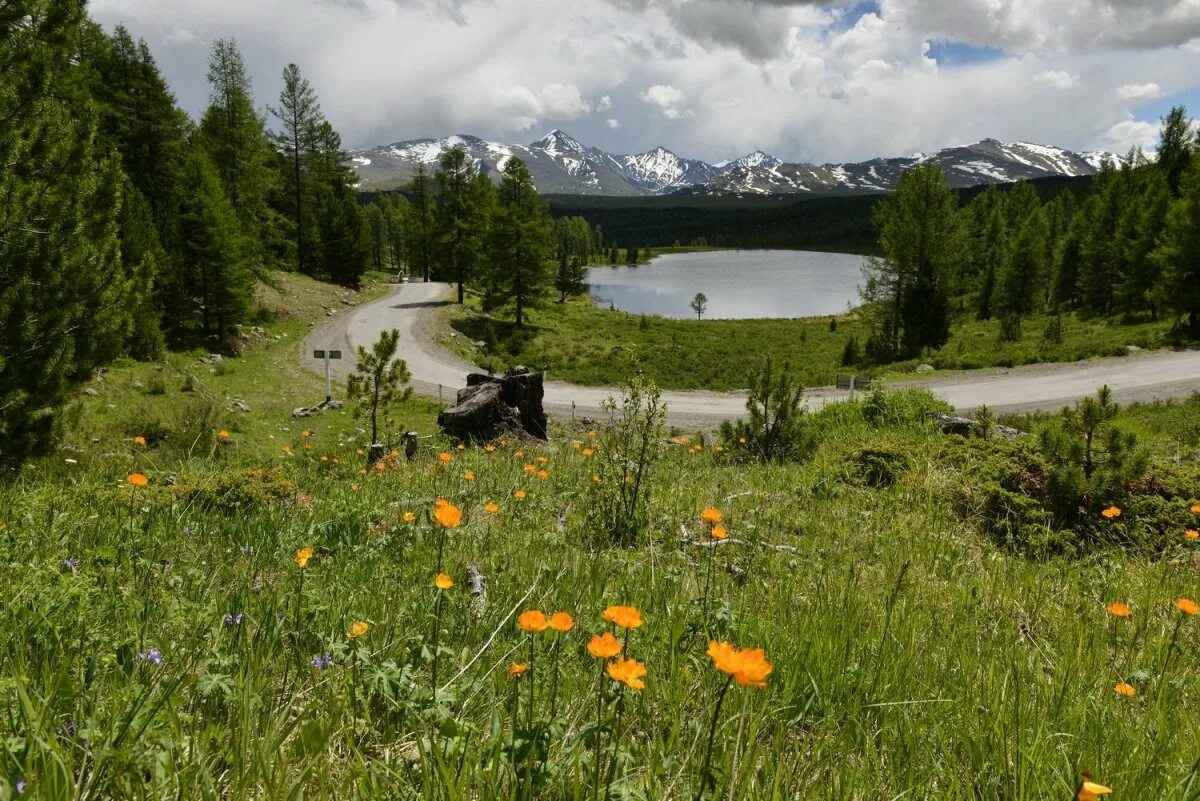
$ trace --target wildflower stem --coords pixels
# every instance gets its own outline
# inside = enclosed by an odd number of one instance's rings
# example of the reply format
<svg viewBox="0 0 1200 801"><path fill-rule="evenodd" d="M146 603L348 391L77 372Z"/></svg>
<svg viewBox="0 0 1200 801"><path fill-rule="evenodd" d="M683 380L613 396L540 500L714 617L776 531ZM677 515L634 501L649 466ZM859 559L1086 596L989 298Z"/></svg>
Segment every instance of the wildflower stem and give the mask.
<svg viewBox="0 0 1200 801"><path fill-rule="evenodd" d="M1183 621L1183 616L1179 615L1172 632L1171 638L1168 644L1164 657L1158 684L1158 695L1161 699L1165 682L1165 678L1171 657L1177 640L1177 636Z"/></svg>
<svg viewBox="0 0 1200 801"><path fill-rule="evenodd" d="M438 685L437 681L439 656L440 622L442 596L442 592L438 591L435 601L435 608L434 623L432 635L432 646L431 687L434 707L436 708ZM440 571L440 558L439 560L439 573Z"/></svg>
<svg viewBox="0 0 1200 801"><path fill-rule="evenodd" d="M712 753L718 720L723 701L734 677L730 675L723 686L718 698L711 721L706 751L702 768L700 785L696 795L696 801L700 801L711 780L710 770Z"/></svg>
<svg viewBox="0 0 1200 801"><path fill-rule="evenodd" d="M593 798L598 798L603 734L602 723L604 703L604 693L603 686L605 671L605 661L599 660L599 674L597 688L597 702L596 735L594 765Z"/></svg>
<svg viewBox="0 0 1200 801"><path fill-rule="evenodd" d="M529 668L529 708L527 713L528 725L527 737L529 751L526 768L526 794L528 798L532 798L532 777L536 752L536 739L534 727L534 696L536 679L535 666L535 650L536 644L535 635L532 631L529 636L530 643Z"/></svg>
<svg viewBox="0 0 1200 801"><path fill-rule="evenodd" d="M552 682L551 689L550 715L553 719L556 714L556 707L558 683L559 659L559 653L561 649L561 637L556 637L553 652Z"/></svg>
<svg viewBox="0 0 1200 801"><path fill-rule="evenodd" d="M624 692L625 686L623 683L618 690L617 709L614 733L611 744L611 755L606 773L606 783L603 799L608 799L612 783L615 776L617 751L622 734L621 730L624 708Z"/></svg>

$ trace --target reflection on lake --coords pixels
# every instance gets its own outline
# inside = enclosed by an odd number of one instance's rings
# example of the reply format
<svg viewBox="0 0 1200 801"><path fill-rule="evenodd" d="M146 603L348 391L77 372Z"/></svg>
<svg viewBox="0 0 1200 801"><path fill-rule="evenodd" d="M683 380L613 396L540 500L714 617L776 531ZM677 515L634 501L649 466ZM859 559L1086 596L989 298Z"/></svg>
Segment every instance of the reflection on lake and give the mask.
<svg viewBox="0 0 1200 801"><path fill-rule="evenodd" d="M747 250L670 254L654 258L651 264L637 267L593 268L587 271L588 286L597 303L627 312L677 318L696 317L689 304L698 291L709 298L704 318L742 319L747 318L786 318L833 315L859 303L858 286L862 283L861 256L823 252Z"/></svg>

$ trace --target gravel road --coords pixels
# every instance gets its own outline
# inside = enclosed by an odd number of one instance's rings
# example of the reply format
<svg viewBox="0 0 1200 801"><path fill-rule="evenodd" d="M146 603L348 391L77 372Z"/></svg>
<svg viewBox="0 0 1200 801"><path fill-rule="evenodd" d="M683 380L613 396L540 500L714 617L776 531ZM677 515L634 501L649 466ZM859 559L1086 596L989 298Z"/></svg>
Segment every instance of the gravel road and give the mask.
<svg viewBox="0 0 1200 801"><path fill-rule="evenodd" d="M1065 364L1040 364L1007 369L997 368L898 383L894 386L921 386L930 389L964 414L985 403L998 412L1053 411L1093 392L1104 383L1110 385L1118 402L1149 401L1186 396L1200 391L1200 350L1151 352ZM401 330L400 355L407 363L416 392L433 397L441 396L451 405L457 388L465 385L465 374L477 369L435 342L432 335L437 310L451 301L452 286L441 283L413 283L394 286L386 297L333 315L313 329L305 342L302 365L323 375L323 363L312 358L313 348L341 348L346 358L332 364L333 377L344 381L354 366L350 357L357 345L369 346L383 330L394 328ZM663 391L671 424L682 426L707 426L744 414L744 392ZM601 401L619 391L611 387L584 387L550 379L546 384L545 406L549 413L560 416L576 415L597 417ZM811 407L846 398L847 393L830 388L814 388L805 393Z"/></svg>

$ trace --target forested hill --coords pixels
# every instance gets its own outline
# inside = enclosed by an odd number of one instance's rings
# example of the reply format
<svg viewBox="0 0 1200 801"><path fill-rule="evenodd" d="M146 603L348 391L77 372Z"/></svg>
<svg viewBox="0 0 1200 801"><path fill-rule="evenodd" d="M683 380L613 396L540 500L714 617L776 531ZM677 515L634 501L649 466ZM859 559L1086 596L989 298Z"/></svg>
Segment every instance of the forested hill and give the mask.
<svg viewBox="0 0 1200 801"><path fill-rule="evenodd" d="M743 196L681 193L639 198L571 195L544 195L554 217L582 217L594 226L600 226L609 240L641 247L666 247L677 243L739 248L809 249L868 254L878 253L878 238L871 218L875 208L886 195L860 194L828 195L797 200L796 195ZM1094 176L1050 177L1031 182L1044 202L1067 190L1079 198L1089 193ZM953 190L961 206L970 203L987 189L983 186ZM1018 185L1005 183L996 188L1004 193Z"/></svg>

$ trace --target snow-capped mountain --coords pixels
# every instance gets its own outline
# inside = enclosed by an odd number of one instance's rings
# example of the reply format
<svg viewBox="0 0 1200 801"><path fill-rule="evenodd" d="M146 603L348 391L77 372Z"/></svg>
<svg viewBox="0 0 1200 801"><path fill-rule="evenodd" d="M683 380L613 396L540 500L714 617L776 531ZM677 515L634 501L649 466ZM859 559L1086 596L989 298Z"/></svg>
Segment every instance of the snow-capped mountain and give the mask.
<svg viewBox="0 0 1200 801"><path fill-rule="evenodd" d="M963 187L1053 176L1081 176L1097 172L1105 159L1118 160L1109 153L1081 153L1026 142L1004 143L991 139L930 153L844 164L788 163L761 151L716 164L683 158L662 147L641 154L617 155L584 145L559 129L528 145L506 145L464 135L400 142L350 154L364 189L390 189L406 184L422 164L432 175L442 155L453 147L463 148L479 170L497 181L507 159L516 156L526 162L541 193L629 196L659 195L676 192L770 194L849 192L871 193L891 190L903 172L921 164L936 164L945 172L952 186Z"/></svg>

